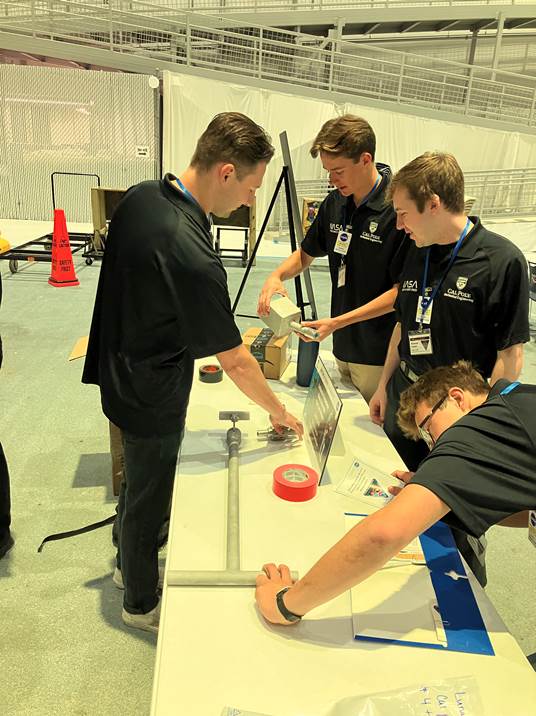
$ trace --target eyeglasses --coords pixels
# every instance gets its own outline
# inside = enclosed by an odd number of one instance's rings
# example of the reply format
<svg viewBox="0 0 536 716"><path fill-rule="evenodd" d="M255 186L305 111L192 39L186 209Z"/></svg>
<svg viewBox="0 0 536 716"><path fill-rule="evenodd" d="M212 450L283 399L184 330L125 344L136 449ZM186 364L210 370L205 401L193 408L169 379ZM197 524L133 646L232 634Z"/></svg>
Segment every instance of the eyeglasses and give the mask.
<svg viewBox="0 0 536 716"><path fill-rule="evenodd" d="M449 396L447 392L432 408L431 411L421 422L417 427L419 435L425 442L430 450L432 449L435 443L434 439L430 433L424 426L430 421L434 414L442 405Z"/></svg>

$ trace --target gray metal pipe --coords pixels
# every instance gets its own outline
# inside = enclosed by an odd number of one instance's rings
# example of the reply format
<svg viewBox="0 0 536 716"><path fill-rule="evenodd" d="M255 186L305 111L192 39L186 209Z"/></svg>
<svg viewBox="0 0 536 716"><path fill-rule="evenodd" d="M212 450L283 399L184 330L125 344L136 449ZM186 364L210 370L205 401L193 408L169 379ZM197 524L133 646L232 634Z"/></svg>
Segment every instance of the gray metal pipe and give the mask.
<svg viewBox="0 0 536 716"><path fill-rule="evenodd" d="M229 453L228 468L227 513L227 533L226 570L231 572L240 570L240 531L239 508L239 449L241 442L241 431L234 426L227 431L228 455Z"/></svg>
<svg viewBox="0 0 536 716"><path fill-rule="evenodd" d="M241 442L241 431L235 427L235 422L240 419L249 419L249 413L234 413L220 412L220 419L231 419L234 426L227 431L228 457L227 519L226 550L226 569L221 571L205 570L169 570L166 574L166 585L171 586L239 586L250 587L256 585L256 579L260 572L254 571L240 571L240 532L239 509L239 450ZM292 571L291 576L295 582L298 578L298 574Z"/></svg>
<svg viewBox="0 0 536 716"><path fill-rule="evenodd" d="M166 578L166 582L168 586L243 586L248 587L255 586L257 577L261 571L235 571L231 570L221 571L192 571L168 570ZM291 577L295 582L298 578L298 572L292 572Z"/></svg>

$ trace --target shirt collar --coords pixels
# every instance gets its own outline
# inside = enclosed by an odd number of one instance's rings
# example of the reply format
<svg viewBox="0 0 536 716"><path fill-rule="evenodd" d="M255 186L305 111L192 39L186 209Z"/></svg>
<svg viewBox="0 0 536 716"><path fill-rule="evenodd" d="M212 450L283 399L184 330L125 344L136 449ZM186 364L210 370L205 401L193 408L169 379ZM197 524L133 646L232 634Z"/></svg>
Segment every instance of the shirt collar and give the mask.
<svg viewBox="0 0 536 716"><path fill-rule="evenodd" d="M189 215L207 231L210 232L211 228L210 220L199 205L186 196L183 192L173 186L177 186L175 174L167 173L161 181L161 185L163 192L168 199L185 213Z"/></svg>
<svg viewBox="0 0 536 716"><path fill-rule="evenodd" d="M365 205L369 208L375 211L380 212L386 208L385 193L390 182L391 176L391 170L389 166L379 163L375 165L382 178L382 180L374 194L366 201ZM347 210L352 211L356 208L352 194L346 199L347 205Z"/></svg>

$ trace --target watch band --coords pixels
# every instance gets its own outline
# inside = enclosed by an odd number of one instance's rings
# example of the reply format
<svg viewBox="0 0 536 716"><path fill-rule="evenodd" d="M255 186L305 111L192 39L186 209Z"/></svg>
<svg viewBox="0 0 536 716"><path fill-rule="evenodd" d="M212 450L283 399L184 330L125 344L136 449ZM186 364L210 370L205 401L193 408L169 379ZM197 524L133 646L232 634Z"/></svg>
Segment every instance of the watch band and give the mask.
<svg viewBox="0 0 536 716"><path fill-rule="evenodd" d="M285 605L283 599L284 594L291 588L289 587L285 587L279 591L276 595L276 601L277 607L283 617L288 621L294 623L300 621L303 617L294 613L288 610Z"/></svg>

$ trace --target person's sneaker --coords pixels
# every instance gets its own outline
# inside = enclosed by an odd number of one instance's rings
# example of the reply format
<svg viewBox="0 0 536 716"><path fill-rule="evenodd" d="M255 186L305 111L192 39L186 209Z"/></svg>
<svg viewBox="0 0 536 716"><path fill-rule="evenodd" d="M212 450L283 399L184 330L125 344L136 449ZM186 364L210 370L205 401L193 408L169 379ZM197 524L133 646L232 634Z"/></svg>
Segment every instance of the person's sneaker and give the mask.
<svg viewBox="0 0 536 716"><path fill-rule="evenodd" d="M112 579L114 583L117 588L123 590L124 588L124 584L122 576L122 572L116 567L113 574ZM163 585L164 577L164 568L159 567L158 589L162 589Z"/></svg>
<svg viewBox="0 0 536 716"><path fill-rule="evenodd" d="M0 543L0 559L4 557L7 553L14 545L14 540L9 532L6 537Z"/></svg>
<svg viewBox="0 0 536 716"><path fill-rule="evenodd" d="M160 610L160 600L156 607L148 613L142 614L132 614L123 609L122 612L122 617L123 621L127 626L155 633L158 633L159 628Z"/></svg>

